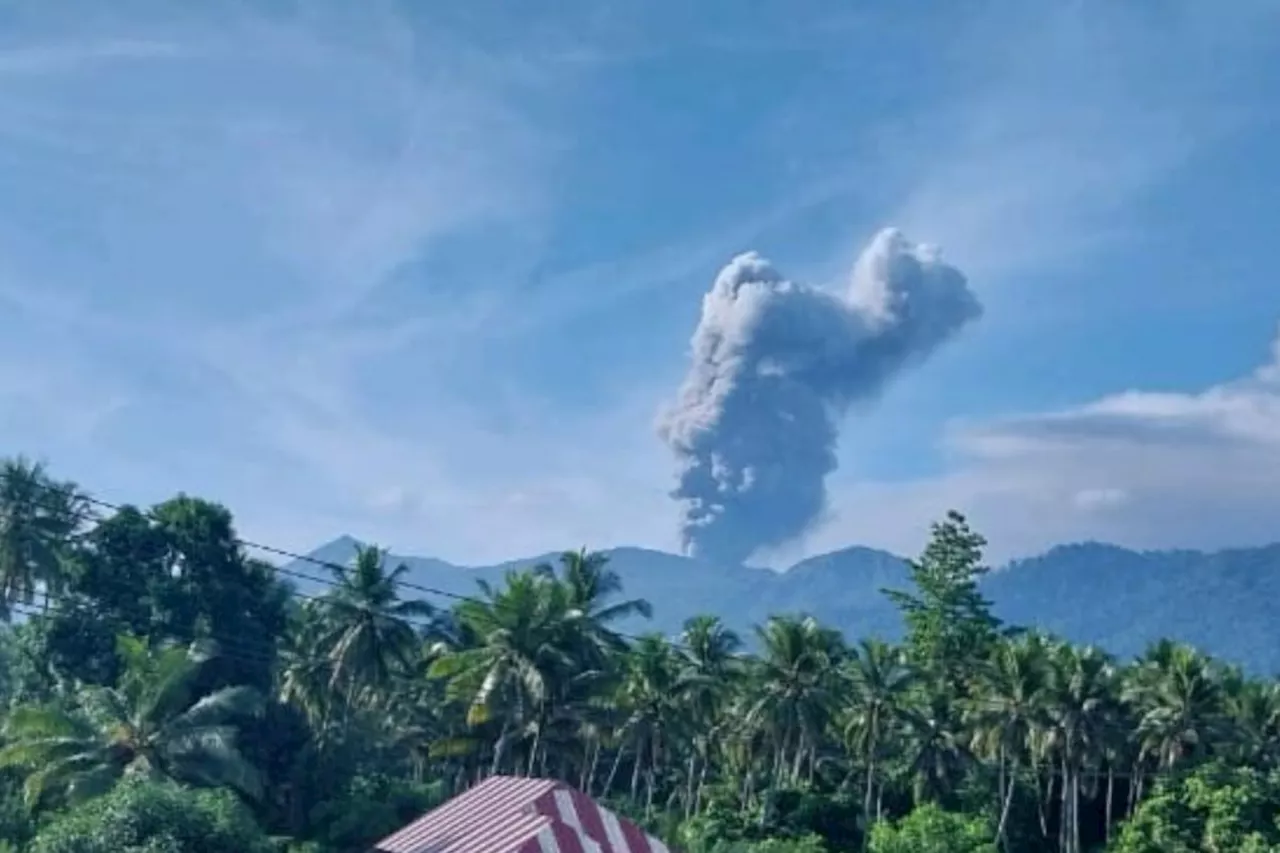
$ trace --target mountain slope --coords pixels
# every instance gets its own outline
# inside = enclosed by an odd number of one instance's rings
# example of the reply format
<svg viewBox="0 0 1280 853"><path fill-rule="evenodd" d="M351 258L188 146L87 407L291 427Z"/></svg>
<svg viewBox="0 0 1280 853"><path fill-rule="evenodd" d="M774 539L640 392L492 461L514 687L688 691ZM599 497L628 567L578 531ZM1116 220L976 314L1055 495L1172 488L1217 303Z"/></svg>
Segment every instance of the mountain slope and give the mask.
<svg viewBox="0 0 1280 853"><path fill-rule="evenodd" d="M1206 553L1193 551L1138 552L1110 545L1087 543L1055 547L1043 555L1017 561L989 575L982 584L998 615L1009 623L1039 627L1074 641L1098 644L1121 656L1135 655L1156 638L1169 637L1195 644L1206 651L1263 673L1280 672L1280 622L1270 612L1280 597L1280 545ZM620 627L629 632L655 631L674 635L688 616L703 612L717 614L748 638L753 627L772 613L810 613L853 637L875 635L892 638L901 633L900 618L879 590L905 587L909 579L904 561L886 552L858 546L807 559L781 573L757 569L729 568L657 551L626 547L609 550L611 565L622 578L627 596L647 599L655 606L653 621L633 621ZM554 554L485 567L460 567L432 558L391 556L390 560L408 564L410 583L447 594L417 593L436 604L449 605L448 595L474 595L477 580L498 581L506 571L554 559ZM343 536L311 553L318 560L347 562L356 541ZM295 568L314 575L322 570L299 564ZM314 585L303 583L303 591L315 592Z"/></svg>

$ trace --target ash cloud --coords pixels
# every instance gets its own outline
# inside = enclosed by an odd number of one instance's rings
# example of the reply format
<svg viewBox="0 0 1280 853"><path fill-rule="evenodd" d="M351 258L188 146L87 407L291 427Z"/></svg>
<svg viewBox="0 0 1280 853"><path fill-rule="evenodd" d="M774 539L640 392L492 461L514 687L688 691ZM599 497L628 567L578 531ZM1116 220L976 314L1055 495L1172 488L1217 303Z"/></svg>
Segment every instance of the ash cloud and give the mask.
<svg viewBox="0 0 1280 853"><path fill-rule="evenodd" d="M682 541L687 554L738 565L760 548L784 544L805 532L822 515L826 502L825 477L837 468L836 447L840 421L852 405L874 400L889 381L913 365L921 362L983 311L962 273L930 247L914 244L894 229L884 229L870 242L855 264L849 286L841 293L789 281L755 252L737 256L721 271L703 301L701 318L692 340L692 363L676 400L660 417L657 432L678 458L680 478L672 496L682 504Z"/></svg>

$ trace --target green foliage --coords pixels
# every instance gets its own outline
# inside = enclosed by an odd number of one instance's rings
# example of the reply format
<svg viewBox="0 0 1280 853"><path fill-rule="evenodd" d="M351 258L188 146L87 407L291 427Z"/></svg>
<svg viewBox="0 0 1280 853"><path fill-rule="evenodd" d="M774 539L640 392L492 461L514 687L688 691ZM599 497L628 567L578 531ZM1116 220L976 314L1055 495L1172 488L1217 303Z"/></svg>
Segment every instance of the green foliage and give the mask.
<svg viewBox="0 0 1280 853"><path fill-rule="evenodd" d="M193 791L175 785L135 781L120 786L107 796L59 816L40 832L31 846L30 853L274 853L272 844L255 823L251 814L232 794L224 791Z"/></svg>
<svg viewBox="0 0 1280 853"><path fill-rule="evenodd" d="M753 841L719 842L700 850L691 850L690 853L827 853L830 849L819 835L808 835L800 838L769 838Z"/></svg>
<svg viewBox="0 0 1280 853"><path fill-rule="evenodd" d="M12 772L0 771L0 841L8 841L16 845L25 844L34 834L36 827L34 818L26 807L22 794L22 781L20 776ZM0 845L0 853L5 853L4 847Z"/></svg>
<svg viewBox="0 0 1280 853"><path fill-rule="evenodd" d="M196 647L153 649L139 639L126 636L119 639L119 655L125 666L116 687L88 686L51 704L22 705L9 712L4 731L7 743L0 751L0 766L27 769L25 792L29 804L39 807L50 792L73 803L101 795L127 774L163 777L213 785L229 785L253 797L262 791L257 771L235 748L233 723L259 713L261 698L251 687L230 687L202 695L197 689L202 667L217 659Z"/></svg>
<svg viewBox="0 0 1280 853"><path fill-rule="evenodd" d="M777 790L768 798L759 831L763 835L798 839L818 836L835 849L853 848L861 843L861 805L848 795L817 792L811 789L791 790Z"/></svg>
<svg viewBox="0 0 1280 853"><path fill-rule="evenodd" d="M230 512L220 505L181 495L143 512L128 506L92 527L70 561L64 595L67 605L89 607L107 635L127 633L159 642L189 643L202 637L233 638L242 655L222 658L209 673L217 685L240 684L266 689L270 686L270 657L284 628L288 590L267 564L248 558L237 543ZM60 632L50 635L49 655L67 661L75 660L80 648L59 645ZM92 672L112 669L112 649L98 647L95 659L84 664ZM106 681L79 673L69 673L98 684ZM69 640L81 643L73 632Z"/></svg>
<svg viewBox="0 0 1280 853"><path fill-rule="evenodd" d="M925 803L896 823L882 823L875 826L871 834L869 849L870 853L996 853L992 829L986 821L975 816L944 811L935 805Z"/></svg>
<svg viewBox="0 0 1280 853"><path fill-rule="evenodd" d="M997 636L998 620L991 614L990 605L978 589L977 582L987 570L981 563L985 539L970 529L962 514L950 511L944 521L934 525L932 537L921 557L908 565L916 592L886 591L886 595L901 609L907 629L906 647L913 662L918 668L935 674L959 692L964 674L990 650Z"/></svg>
<svg viewBox="0 0 1280 853"><path fill-rule="evenodd" d="M1153 796L1144 801L1110 850L1116 853L1216 853L1221 850L1239 853L1275 853L1280 850L1280 779L1275 772L1267 774L1249 767L1234 767L1213 763L1161 784Z"/></svg>
<svg viewBox="0 0 1280 853"><path fill-rule="evenodd" d="M71 552L70 540L83 521L84 501L73 483L57 481L48 474L43 464L18 457L0 460L0 617L8 621L12 604L29 606L34 604L41 587L48 593L59 593L64 589Z"/></svg>
<svg viewBox="0 0 1280 853"><path fill-rule="evenodd" d="M271 567L246 556L226 508L186 496L83 524L66 515L81 499L75 489L24 462L8 465L16 485L0 492L0 601L41 611L0 632L0 837L29 853L58 851L358 853L437 803L491 774L552 777L571 783L689 853L965 853L1084 853L1111 838L1113 851L1277 851L1280 689L1175 643L1159 643L1132 664L1029 631L1003 630L978 590L984 542L957 513L948 514L911 570L912 588L888 593L909 626L904 644L847 639L807 614L770 615L756 628L752 653L714 616L690 619L678 645L659 635L626 637L615 620L650 614L649 603L627 598L603 554L569 551L553 563L514 570L448 611L437 611L407 594L406 573L377 548L360 547L334 567L324 593L292 598ZM35 511L26 503L47 491L52 509Z"/></svg>
<svg viewBox="0 0 1280 853"><path fill-rule="evenodd" d="M317 805L312 811L309 822L313 838L321 848L346 853L362 853L378 840L395 831L445 799L440 784L420 784L379 775L355 777L339 795Z"/></svg>

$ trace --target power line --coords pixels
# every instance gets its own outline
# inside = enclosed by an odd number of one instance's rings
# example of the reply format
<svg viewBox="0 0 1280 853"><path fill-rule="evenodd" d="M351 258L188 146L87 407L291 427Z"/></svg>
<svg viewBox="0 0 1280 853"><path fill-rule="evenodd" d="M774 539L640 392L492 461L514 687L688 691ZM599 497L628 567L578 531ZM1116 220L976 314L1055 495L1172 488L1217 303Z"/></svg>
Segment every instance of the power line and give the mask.
<svg viewBox="0 0 1280 853"><path fill-rule="evenodd" d="M84 511L73 514L76 521L99 523L105 520L95 509L100 509L118 513L128 508L133 509L146 519L156 523L164 523L161 519L156 518L153 511L107 501L76 487L73 492L76 501L85 505ZM336 575L349 572L350 566L236 536L231 543L240 547L327 569ZM485 599L453 592L398 578L397 587L436 596L460 603L470 603L493 608L501 608L503 599ZM332 577L323 577L298 570L289 566L262 561L277 574L333 588L341 588L341 583ZM439 623L432 621L426 622L414 617L396 617L412 626L428 630L438 629ZM48 494L65 492L59 485L28 482L30 486ZM691 651L688 645L663 636L662 640L678 651ZM290 589L290 594L303 599L323 601L323 597L309 595L296 589ZM633 642L641 641L643 637L613 630L615 636ZM12 473L0 469L0 482L13 479ZM47 509L62 509L47 502L31 501Z"/></svg>
<svg viewBox="0 0 1280 853"><path fill-rule="evenodd" d="M1100 780L1110 776L1118 780L1126 780L1138 777L1145 779L1158 780L1178 776L1178 771L1162 770L1146 770L1138 773L1128 770L1112 770L1109 774L1095 767L1081 769L1078 773L1079 777ZM249 656L236 652L228 653L225 645L228 639L215 636L204 636L196 639L212 640L216 643L214 658L258 664L263 663L270 664L275 662L273 658L266 656ZM1026 776L1061 778L1065 772L1060 768L1049 763L1038 766L1024 766L1019 769ZM9 608L29 617L47 615L47 612L36 606L18 603L10 603ZM422 680L405 674L391 673L390 677L392 681L422 685ZM314 662L325 662L330 660L326 657L310 659ZM77 614L87 618L87 614Z"/></svg>
<svg viewBox="0 0 1280 853"><path fill-rule="evenodd" d="M252 643L243 639L234 639L210 633L196 637L195 641L204 640L213 641L217 650L217 657L257 664L274 664L277 657L261 648L255 648ZM92 615L83 611L82 602L76 602L74 607L57 607L53 608L16 602L5 605L8 610L29 618L44 618L60 614L68 616L82 618L86 621L92 621ZM315 663L327 660L329 658L314 658Z"/></svg>
<svg viewBox="0 0 1280 853"><path fill-rule="evenodd" d="M279 661L275 653L260 648L254 649L242 638L228 638L211 633L195 638L214 641L218 657L248 663L273 665ZM91 615L84 612L86 602L78 598L52 595L45 591L42 607L22 602L12 602L2 606L30 618L59 613L90 619ZM74 494L76 500L86 505L84 509L72 513L73 521L100 523L106 519L92 508L119 513L128 508L136 511L144 518L155 523L164 523L149 510L103 500L76 488ZM336 573L345 573L352 567L239 537L232 537L234 545L325 568ZM398 586L460 602L469 602L491 607L499 606L500 600L488 600L452 592L408 581L397 580ZM273 572L334 588L342 586L339 581L306 573L289 567L262 561ZM327 597L310 595L287 585L288 596L327 604ZM420 677L402 673L390 673L391 680L419 685L423 683ZM411 617L395 617L406 623L429 630L440 626L435 622L420 622ZM46 493L63 492L60 486L30 482L30 486ZM333 663L331 656L321 655L313 658L303 657L298 661L310 663ZM663 637L662 641L675 650L689 650L688 645ZM1170 774L1165 771L1143 772L1143 778L1160 778ZM637 636L614 631L616 636L633 641L642 640ZM33 504L49 509L63 509L46 502L32 500ZM0 470L0 483L13 478L12 473ZM1110 774L1117 778L1126 778L1132 774L1118 771ZM751 658L746 653L731 655L736 658ZM49 609L48 605L55 602L61 606ZM1059 775L1061 770L1051 770L1050 775Z"/></svg>

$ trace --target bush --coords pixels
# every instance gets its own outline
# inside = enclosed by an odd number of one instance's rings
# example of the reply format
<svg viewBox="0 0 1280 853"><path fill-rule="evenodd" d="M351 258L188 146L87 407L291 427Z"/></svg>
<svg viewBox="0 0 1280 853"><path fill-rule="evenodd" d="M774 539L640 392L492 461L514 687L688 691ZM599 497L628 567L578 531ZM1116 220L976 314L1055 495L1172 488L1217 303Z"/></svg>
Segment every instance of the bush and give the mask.
<svg viewBox="0 0 1280 853"><path fill-rule="evenodd" d="M725 841L717 842L708 847L702 848L708 853L827 853L828 849L819 836L809 835L797 838L773 838L751 841Z"/></svg>
<svg viewBox="0 0 1280 853"><path fill-rule="evenodd" d="M310 838L319 842L322 848L340 851L361 851L387 835L397 830L445 800L444 789L440 783L414 783L379 774L370 774L355 777L343 792L317 806L310 815Z"/></svg>
<svg viewBox="0 0 1280 853"><path fill-rule="evenodd" d="M226 791L196 791L170 783L126 781L107 795L56 818L37 834L29 853L272 853L273 845L255 823L251 814L234 795Z"/></svg>
<svg viewBox="0 0 1280 853"><path fill-rule="evenodd" d="M1280 850L1280 779L1251 768L1210 764L1182 776L1162 781L1152 796L1143 801L1111 847L1117 853L1171 853L1175 851L1231 851L1235 853L1273 853Z"/></svg>
<svg viewBox="0 0 1280 853"><path fill-rule="evenodd" d="M0 771L0 853L7 853L4 844L11 844L14 850L20 850L29 840L34 833L34 824L31 813L23 800L21 780L12 772Z"/></svg>
<svg viewBox="0 0 1280 853"><path fill-rule="evenodd" d="M969 815L944 811L933 804L917 808L897 823L880 823L873 828L869 845L870 853L996 853L993 831L986 820Z"/></svg>

